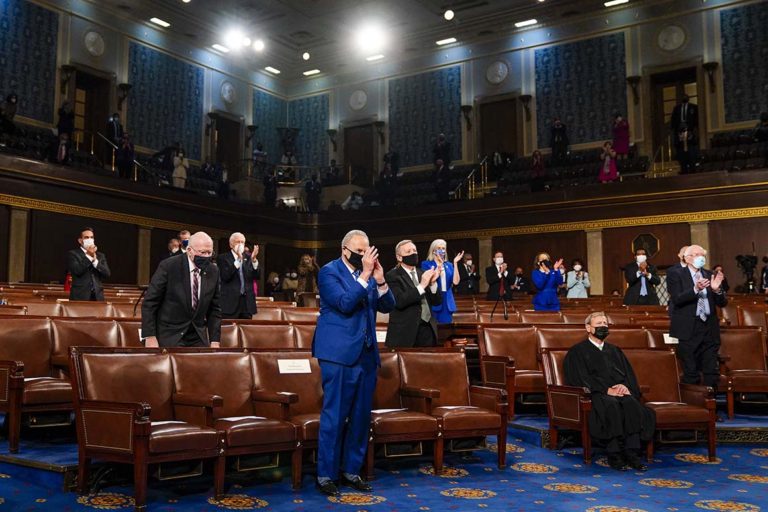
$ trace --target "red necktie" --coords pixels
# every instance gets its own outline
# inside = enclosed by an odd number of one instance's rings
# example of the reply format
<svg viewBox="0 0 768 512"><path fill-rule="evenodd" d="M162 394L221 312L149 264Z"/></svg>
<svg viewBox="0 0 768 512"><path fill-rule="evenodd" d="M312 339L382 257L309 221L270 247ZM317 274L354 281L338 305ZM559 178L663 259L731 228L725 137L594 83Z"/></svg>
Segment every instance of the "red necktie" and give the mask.
<svg viewBox="0 0 768 512"><path fill-rule="evenodd" d="M192 309L196 310L198 305L199 299L198 294L199 296L199 268L195 268L192 272L193 272L192 279L193 279L192 286Z"/></svg>
<svg viewBox="0 0 768 512"><path fill-rule="evenodd" d="M499 295L502 296L505 294L504 279L505 279L503 274L499 268L500 272L499 291Z"/></svg>

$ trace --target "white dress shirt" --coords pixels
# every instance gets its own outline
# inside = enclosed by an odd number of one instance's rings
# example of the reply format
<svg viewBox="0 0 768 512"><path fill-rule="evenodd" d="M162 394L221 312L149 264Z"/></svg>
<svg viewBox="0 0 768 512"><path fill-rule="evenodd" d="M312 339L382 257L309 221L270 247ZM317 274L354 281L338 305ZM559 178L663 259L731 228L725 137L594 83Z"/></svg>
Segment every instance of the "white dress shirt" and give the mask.
<svg viewBox="0 0 768 512"><path fill-rule="evenodd" d="M241 268L243 261L242 256L238 255L234 250L230 250L234 258L234 264L235 268L239 270ZM258 260L255 261L251 260L252 264L254 270L257 270L259 264Z"/></svg>
<svg viewBox="0 0 768 512"><path fill-rule="evenodd" d="M97 268L99 261L96 257L90 255L85 248L81 246L81 250L83 251L85 255L91 262L94 268Z"/></svg>

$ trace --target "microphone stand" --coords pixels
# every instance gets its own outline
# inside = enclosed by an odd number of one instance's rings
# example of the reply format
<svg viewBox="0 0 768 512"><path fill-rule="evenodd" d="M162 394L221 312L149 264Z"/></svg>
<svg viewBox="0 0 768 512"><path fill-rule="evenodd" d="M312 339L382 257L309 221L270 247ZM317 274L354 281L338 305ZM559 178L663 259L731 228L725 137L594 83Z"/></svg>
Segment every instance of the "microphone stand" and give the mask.
<svg viewBox="0 0 768 512"><path fill-rule="evenodd" d="M136 301L133 310L133 316L135 319L137 308L147 291L148 289L148 285L141 285L138 287L142 288L142 292L139 297Z"/></svg>
<svg viewBox="0 0 768 512"><path fill-rule="evenodd" d="M490 322L493 322L493 317L500 300L503 304L503 314L504 320L508 320L509 318L507 301L506 297L507 293L506 291L506 287L503 287L503 293L499 295L495 303L490 316ZM501 283L504 284L505 277L501 276Z"/></svg>

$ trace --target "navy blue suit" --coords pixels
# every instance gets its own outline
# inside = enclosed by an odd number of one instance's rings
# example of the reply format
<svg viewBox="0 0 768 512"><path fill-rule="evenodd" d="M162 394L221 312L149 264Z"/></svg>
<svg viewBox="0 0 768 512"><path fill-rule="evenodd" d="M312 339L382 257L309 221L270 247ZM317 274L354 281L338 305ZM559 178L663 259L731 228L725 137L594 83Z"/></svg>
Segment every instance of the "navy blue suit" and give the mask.
<svg viewBox="0 0 768 512"><path fill-rule="evenodd" d="M394 309L395 299L389 290L380 297L375 280L370 278L366 289L357 281L344 262L339 258L323 266L318 275L318 286L320 298L320 312L312 346L313 355L319 360L322 375L323 403L319 427L317 476L337 480L340 472L358 475L366 453L372 401L376 383L377 371L380 362L376 340L376 312L388 313Z"/></svg>

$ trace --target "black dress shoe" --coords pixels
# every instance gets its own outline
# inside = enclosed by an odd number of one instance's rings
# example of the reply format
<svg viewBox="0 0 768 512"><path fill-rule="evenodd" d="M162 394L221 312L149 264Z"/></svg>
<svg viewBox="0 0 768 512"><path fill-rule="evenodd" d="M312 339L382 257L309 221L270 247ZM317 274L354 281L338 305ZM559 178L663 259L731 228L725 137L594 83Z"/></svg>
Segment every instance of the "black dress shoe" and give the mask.
<svg viewBox="0 0 768 512"><path fill-rule="evenodd" d="M614 470L623 471L627 471L627 465L623 458L620 454L609 454L607 458L608 465Z"/></svg>
<svg viewBox="0 0 768 512"><path fill-rule="evenodd" d="M626 463L630 468L643 472L647 471L648 467L638 455L634 453L628 452L624 452L624 459Z"/></svg>
<svg viewBox="0 0 768 512"><path fill-rule="evenodd" d="M352 478L348 478L342 474L340 484L346 486L350 487L358 491L365 492L370 492L373 490L371 485L367 482L363 480L360 476L356 475L355 474Z"/></svg>
<svg viewBox="0 0 768 512"><path fill-rule="evenodd" d="M315 485L318 490L323 494L329 496L335 497L340 495L340 491L336 485L333 481L329 480L321 484L320 482L316 481Z"/></svg>

